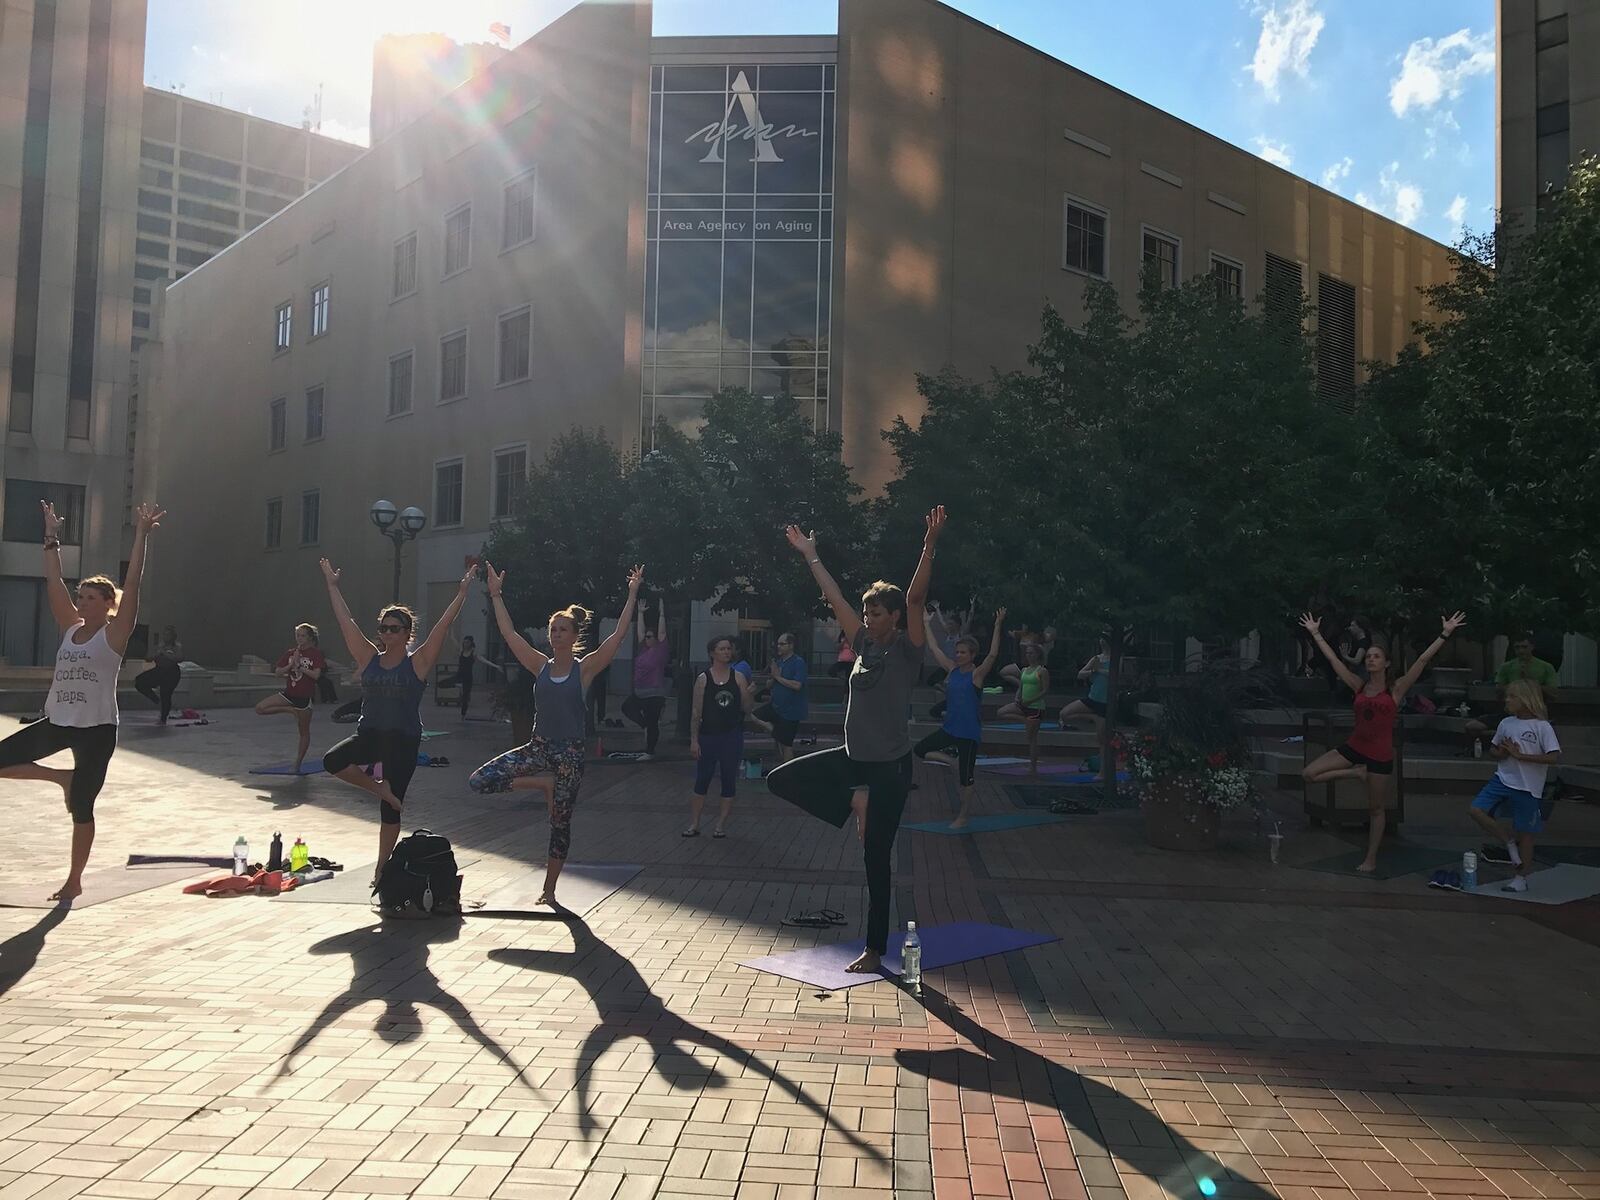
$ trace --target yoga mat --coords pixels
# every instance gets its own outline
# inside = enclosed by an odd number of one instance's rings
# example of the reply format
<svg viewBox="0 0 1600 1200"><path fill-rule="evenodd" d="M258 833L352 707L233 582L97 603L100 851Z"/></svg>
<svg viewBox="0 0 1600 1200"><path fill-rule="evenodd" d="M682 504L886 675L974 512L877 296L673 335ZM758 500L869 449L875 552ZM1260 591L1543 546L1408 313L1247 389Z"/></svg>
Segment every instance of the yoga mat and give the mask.
<svg viewBox="0 0 1600 1200"><path fill-rule="evenodd" d="M1358 873L1355 869L1365 856L1363 850L1353 850L1329 857L1291 865L1299 869L1385 880L1436 869L1460 861L1460 854L1455 851L1416 845L1383 845L1379 850L1377 870L1371 873Z"/></svg>
<svg viewBox="0 0 1600 1200"><path fill-rule="evenodd" d="M965 835L995 832L1064 822L1065 817L1046 812L1032 811L979 815L970 817L966 825L959 829L951 828L949 821L906 823L903 828L926 833L952 835Z"/></svg>
<svg viewBox="0 0 1600 1200"><path fill-rule="evenodd" d="M1059 800L1073 800L1099 811L1127 810L1138 807L1138 797L1127 787L1119 788L1115 802L1108 802L1102 783L1082 782L1064 785L1053 784L1005 784L1002 788L1013 804L1030 809L1049 808L1051 804Z"/></svg>
<svg viewBox="0 0 1600 1200"><path fill-rule="evenodd" d="M1503 879L1481 885L1470 890L1470 894L1545 905L1560 905L1600 895L1600 869L1570 864L1562 864L1532 873L1528 876L1528 891L1510 894L1501 890L1507 880Z"/></svg>
<svg viewBox="0 0 1600 1200"><path fill-rule="evenodd" d="M633 879L641 870L641 866L630 864L569 864L563 870L556 889L556 896L561 908L582 917ZM536 903L544 885L544 869L542 865L523 867L524 873L499 888L478 904L464 904L475 917L504 915L518 916L533 912L546 913L556 911Z"/></svg>
<svg viewBox="0 0 1600 1200"><path fill-rule="evenodd" d="M139 869L167 867L180 867L197 870L206 869L231 869L233 862L231 855L211 856L200 854L129 854L126 867Z"/></svg>
<svg viewBox="0 0 1600 1200"><path fill-rule="evenodd" d="M1022 722L985 722L983 728L992 730L1013 731L1025 731L1026 725ZM1041 721L1038 726L1040 731L1060 731L1059 723L1050 721Z"/></svg>
<svg viewBox="0 0 1600 1200"><path fill-rule="evenodd" d="M831 943L745 961L740 966L789 978L831 992L899 976L902 967L900 954L904 933L891 933L883 960L883 974L854 974L843 969L861 953L865 942ZM1057 941L1058 937L980 923L961 922L919 929L923 947L923 971L927 972L971 960Z"/></svg>
<svg viewBox="0 0 1600 1200"><path fill-rule="evenodd" d="M979 755L975 761L977 767L989 769L1016 764L1027 764L1029 760L1025 757L1009 756L989 756Z"/></svg>
<svg viewBox="0 0 1600 1200"><path fill-rule="evenodd" d="M1049 776L1055 781L1069 784L1097 782L1095 773L1083 771L1079 763L1041 762L1038 769L1039 776ZM987 768L995 773L1011 776L1027 777L1031 773L1026 759L1019 763L1011 763ZM1130 777L1127 771L1122 771L1117 774L1118 782L1127 781Z"/></svg>
<svg viewBox="0 0 1600 1200"><path fill-rule="evenodd" d="M248 773L258 775L308 775L320 773L324 770L322 757L307 758L297 771L292 763L281 763L260 767L251 768Z"/></svg>
<svg viewBox="0 0 1600 1200"><path fill-rule="evenodd" d="M83 908L179 882L202 877L215 870L196 864L138 869L117 868L86 874L83 878L83 894L71 901L61 902L46 899L63 878L55 873L17 876L0 885L0 907L48 909L64 906Z"/></svg>
<svg viewBox="0 0 1600 1200"><path fill-rule="evenodd" d="M1600 867L1600 847L1583 845L1550 845L1536 844L1534 857L1536 862L1552 864L1568 864L1589 867Z"/></svg>

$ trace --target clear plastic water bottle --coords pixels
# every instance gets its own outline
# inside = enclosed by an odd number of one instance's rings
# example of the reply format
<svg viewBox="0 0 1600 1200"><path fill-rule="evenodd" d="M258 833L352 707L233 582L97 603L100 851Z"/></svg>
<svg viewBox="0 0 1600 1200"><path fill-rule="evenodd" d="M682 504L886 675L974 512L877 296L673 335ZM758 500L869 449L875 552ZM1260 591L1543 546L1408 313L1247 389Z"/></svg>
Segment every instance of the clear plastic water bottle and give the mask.
<svg viewBox="0 0 1600 1200"><path fill-rule="evenodd" d="M1467 851L1463 853L1462 866L1462 890L1469 890L1478 886L1477 873L1478 858L1476 853L1472 851Z"/></svg>
<svg viewBox="0 0 1600 1200"><path fill-rule="evenodd" d="M233 845L233 875L242 875L246 873L249 861L249 846L245 837L241 834Z"/></svg>
<svg viewBox="0 0 1600 1200"><path fill-rule="evenodd" d="M902 949L902 982L916 994L920 994L922 978L922 948L915 921L908 921Z"/></svg>
<svg viewBox="0 0 1600 1200"><path fill-rule="evenodd" d="M297 838L289 851L289 867L292 872L299 872L305 869L309 858L309 850L302 838Z"/></svg>

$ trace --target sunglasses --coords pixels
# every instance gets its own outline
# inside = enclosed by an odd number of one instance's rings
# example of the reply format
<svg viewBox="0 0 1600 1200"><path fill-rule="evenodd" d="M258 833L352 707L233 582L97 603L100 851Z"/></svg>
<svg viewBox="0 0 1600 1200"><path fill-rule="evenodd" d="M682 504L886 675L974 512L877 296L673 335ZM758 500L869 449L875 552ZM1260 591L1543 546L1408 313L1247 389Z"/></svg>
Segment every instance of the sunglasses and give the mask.
<svg viewBox="0 0 1600 1200"><path fill-rule="evenodd" d="M383 625L379 624L378 629L379 634L397 634L410 632L404 626L398 625Z"/></svg>

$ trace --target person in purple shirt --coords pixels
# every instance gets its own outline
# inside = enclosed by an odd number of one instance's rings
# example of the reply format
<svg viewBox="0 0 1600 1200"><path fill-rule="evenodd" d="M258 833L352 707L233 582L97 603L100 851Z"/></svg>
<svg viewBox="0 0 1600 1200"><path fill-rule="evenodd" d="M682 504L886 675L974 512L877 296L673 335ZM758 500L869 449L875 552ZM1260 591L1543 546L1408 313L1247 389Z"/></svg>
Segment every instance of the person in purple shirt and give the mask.
<svg viewBox="0 0 1600 1200"><path fill-rule="evenodd" d="M666 634L665 601L658 603L656 628L652 631L647 628L643 605L638 615L637 648L634 658L631 693L622 705L623 715L646 730L646 748L640 762L653 759L660 735L660 721L668 695L666 671L670 661L671 650Z"/></svg>

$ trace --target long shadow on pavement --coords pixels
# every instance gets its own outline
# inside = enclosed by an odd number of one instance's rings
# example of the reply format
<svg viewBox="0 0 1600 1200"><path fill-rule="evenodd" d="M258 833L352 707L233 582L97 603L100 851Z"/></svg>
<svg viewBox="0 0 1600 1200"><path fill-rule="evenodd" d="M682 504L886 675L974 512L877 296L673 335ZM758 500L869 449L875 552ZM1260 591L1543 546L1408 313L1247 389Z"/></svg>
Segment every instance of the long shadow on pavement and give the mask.
<svg viewBox="0 0 1600 1200"><path fill-rule="evenodd" d="M589 1075L596 1060L612 1047L627 1038L644 1038L656 1055L658 1071L671 1083L681 1076L666 1074L660 1063L661 1056L681 1054L681 1044L700 1047L726 1057L770 1080L865 1154L878 1161L887 1161L884 1153L835 1121L830 1112L793 1082L731 1042L672 1013L629 960L596 935L580 917L565 913L529 914L531 919L562 920L573 930L574 945L571 950L496 949L489 952L490 960L529 969L556 971L584 987L599 1012L599 1023L587 1034L579 1054L576 1080L580 1126L586 1140L598 1126L590 1114ZM707 1075L710 1086L721 1087L725 1078L713 1067Z"/></svg>
<svg viewBox="0 0 1600 1200"><path fill-rule="evenodd" d="M329 1001L308 1027L297 1038L277 1071L279 1079L293 1072L293 1059L343 1015L371 1001L382 1000L386 1010L375 1025L380 1038L397 1042L415 1039L420 1018L417 1005L423 1002L450 1017L463 1032L514 1069L516 1079L531 1091L538 1091L524 1078L525 1068L518 1065L512 1055L478 1024L471 1011L445 989L428 964L430 946L457 940L461 931L462 921L437 918L409 923L378 923L322 939L307 949L310 955L348 954L352 962L352 980L343 993Z"/></svg>
<svg viewBox="0 0 1600 1200"><path fill-rule="evenodd" d="M1175 1196L1220 1197L1229 1200L1272 1200L1273 1192L1234 1174L1213 1155L1194 1146L1155 1115L1112 1088L1081 1075L984 1028L960 1010L945 995L924 983L920 1000L927 1011L977 1048L981 1054L962 1048L935 1051L897 1050L894 1057L903 1068L930 1079L1057 1110L1073 1131L1082 1134ZM1171 1141L1171 1147L1120 1144L1112 1148L1105 1139L1100 1122L1104 1119L1127 1123L1136 1129L1159 1125Z"/></svg>
<svg viewBox="0 0 1600 1200"><path fill-rule="evenodd" d="M0 944L0 996L4 995L33 969L49 933L62 922L71 910L70 904L63 904L46 911L33 926L14 935Z"/></svg>

